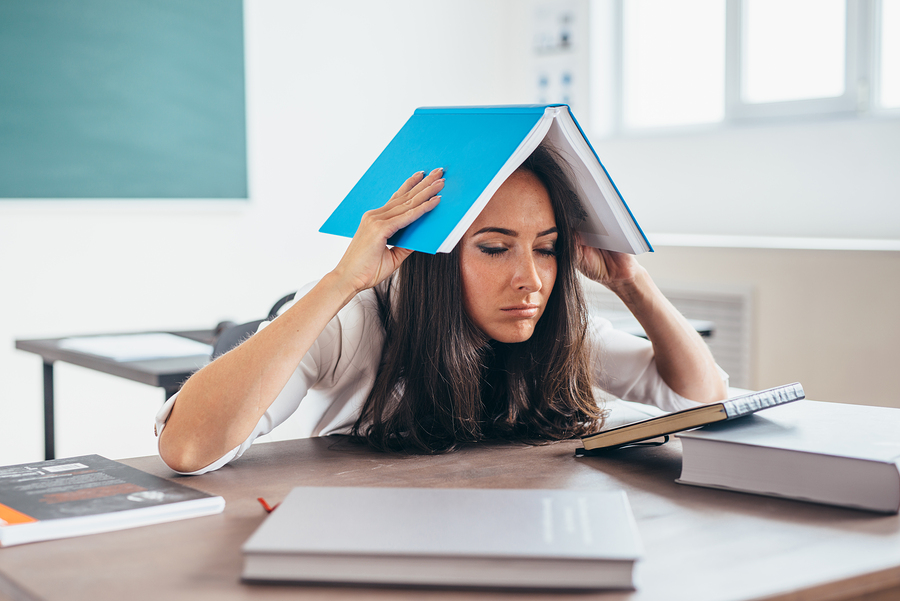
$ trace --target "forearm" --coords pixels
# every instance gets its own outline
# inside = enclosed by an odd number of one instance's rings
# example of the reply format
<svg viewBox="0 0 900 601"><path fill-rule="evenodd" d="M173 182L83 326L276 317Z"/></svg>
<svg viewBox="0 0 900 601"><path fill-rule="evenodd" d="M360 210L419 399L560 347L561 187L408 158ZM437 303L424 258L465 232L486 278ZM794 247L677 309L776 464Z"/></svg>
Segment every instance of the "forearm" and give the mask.
<svg viewBox="0 0 900 601"><path fill-rule="evenodd" d="M275 400L329 321L359 292L377 285L391 275L412 251L386 245L391 236L437 206L439 198L436 194L443 188L442 169L438 168L426 177L422 171L410 177L383 207L365 212L357 231L338 265L308 293L265 329L198 372L188 380L180 392L160 438L160 455L167 464L179 471L190 472L205 467L239 445L250 435L262 416Z"/></svg>
<svg viewBox="0 0 900 601"><path fill-rule="evenodd" d="M657 368L664 381L678 394L689 399L704 403L713 402L727 397L727 390L707 345L691 325L658 289L643 267L636 269L634 278L610 287L637 318L652 344Z"/></svg>
<svg viewBox="0 0 900 601"><path fill-rule="evenodd" d="M160 454L164 461L176 470L188 472L203 468L243 442L254 429L262 416L279 394L326 325L356 293L330 273L287 311L267 327L230 352L220 357L193 375L182 388L160 438Z"/></svg>

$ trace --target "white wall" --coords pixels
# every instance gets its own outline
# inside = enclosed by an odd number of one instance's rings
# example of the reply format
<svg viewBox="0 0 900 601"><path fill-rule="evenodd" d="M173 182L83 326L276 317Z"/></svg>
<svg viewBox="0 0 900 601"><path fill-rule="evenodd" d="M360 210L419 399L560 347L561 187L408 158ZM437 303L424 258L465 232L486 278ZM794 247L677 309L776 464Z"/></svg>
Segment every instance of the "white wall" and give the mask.
<svg viewBox="0 0 900 601"><path fill-rule="evenodd" d="M700 132L647 135L599 141L594 145L629 205L635 205L637 216L646 231L691 234L723 234L749 236L785 236L900 240L900 119L895 118L840 119L715 128Z"/></svg>

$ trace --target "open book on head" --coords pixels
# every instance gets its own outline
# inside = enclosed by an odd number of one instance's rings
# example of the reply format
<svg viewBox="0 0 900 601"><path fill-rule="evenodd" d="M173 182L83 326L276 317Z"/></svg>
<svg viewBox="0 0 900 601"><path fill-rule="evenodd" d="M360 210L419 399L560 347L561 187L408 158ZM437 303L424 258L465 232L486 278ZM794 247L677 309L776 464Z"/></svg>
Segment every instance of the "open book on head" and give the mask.
<svg viewBox="0 0 900 601"><path fill-rule="evenodd" d="M624 425L582 438L584 447L583 451L598 451L626 446L713 423L738 418L768 408L803 399L805 395L802 387L798 382L757 392L752 392L723 401L699 406Z"/></svg>
<svg viewBox="0 0 900 601"><path fill-rule="evenodd" d="M414 223L400 231L389 240L390 244L427 253L450 252L502 184L542 142L552 147L567 164L575 189L581 199L587 216L577 228L585 244L609 250L637 254L653 250L567 105L527 105L521 106L447 107L418 108L319 230L324 233L353 237L365 212L383 206L400 185L413 173L443 167L446 178L439 205Z"/></svg>

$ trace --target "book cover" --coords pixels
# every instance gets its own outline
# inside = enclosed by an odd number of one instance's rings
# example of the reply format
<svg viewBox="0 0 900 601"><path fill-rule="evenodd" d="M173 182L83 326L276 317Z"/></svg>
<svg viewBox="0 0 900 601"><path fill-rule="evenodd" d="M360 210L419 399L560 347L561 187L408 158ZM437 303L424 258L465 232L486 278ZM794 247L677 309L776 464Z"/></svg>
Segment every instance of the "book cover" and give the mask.
<svg viewBox="0 0 900 601"><path fill-rule="evenodd" d="M225 508L223 499L144 472L98 455L76 457L0 467L0 546L5 546L109 531L219 513Z"/></svg>
<svg viewBox="0 0 900 601"><path fill-rule="evenodd" d="M724 401L702 405L621 426L581 438L585 448L578 452L594 451L619 447L667 435L720 421L730 420L752 414L758 411L803 399L805 395L802 387L798 382L760 391L743 394Z"/></svg>
<svg viewBox="0 0 900 601"><path fill-rule="evenodd" d="M800 401L732 422L725 422L678 434L683 446L683 463L680 483L790 498L896 514L900 508L900 409L893 408L810 401Z"/></svg>
<svg viewBox="0 0 900 601"><path fill-rule="evenodd" d="M606 491L299 487L293 490L244 545L244 580L435 586L572 589L633 588L632 569L641 552L637 529L624 491Z"/></svg>
<svg viewBox="0 0 900 601"><path fill-rule="evenodd" d="M320 232L349 237L354 236L364 212L382 206L408 177L418 171L428 172L438 167L444 167L446 181L438 207L389 239L390 244L428 253L450 252L499 187L542 141L547 141L567 162L587 214L579 229L586 243L602 248L635 254L653 250L568 107L564 105L527 105L522 106L466 107L423 107L415 112L322 226Z"/></svg>

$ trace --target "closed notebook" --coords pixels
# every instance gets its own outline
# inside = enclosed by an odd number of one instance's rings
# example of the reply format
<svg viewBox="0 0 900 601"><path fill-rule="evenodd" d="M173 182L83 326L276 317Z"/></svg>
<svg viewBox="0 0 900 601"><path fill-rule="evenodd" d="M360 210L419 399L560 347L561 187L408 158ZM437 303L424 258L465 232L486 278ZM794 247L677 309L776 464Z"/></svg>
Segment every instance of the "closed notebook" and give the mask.
<svg viewBox="0 0 900 601"><path fill-rule="evenodd" d="M732 422L726 422L679 434L683 448L683 463L680 483L782 497L888 513L897 513L900 508L900 408L893 408L809 401L800 401Z"/></svg>
<svg viewBox="0 0 900 601"><path fill-rule="evenodd" d="M636 220L569 109L567 105L526 105L522 106L434 107L418 108L322 226L320 232L349 237L354 236L364 212L383 206L406 179L417 171L429 172L438 167L443 167L446 180L438 206L390 239L392 245L428 253L450 252L496 191L541 142L545 141L559 152L571 172L573 182L583 201L586 217L577 228L585 243L599 248L636 254L652 250Z"/></svg>
<svg viewBox="0 0 900 601"><path fill-rule="evenodd" d="M0 546L4 546L111 531L219 513L224 510L224 499L142 471L98 455L76 457L0 467Z"/></svg>
<svg viewBox="0 0 900 601"><path fill-rule="evenodd" d="M565 589L633 588L632 569L641 552L637 529L624 491L534 490L298 487L293 490L244 545L244 580L397 585Z"/></svg>

